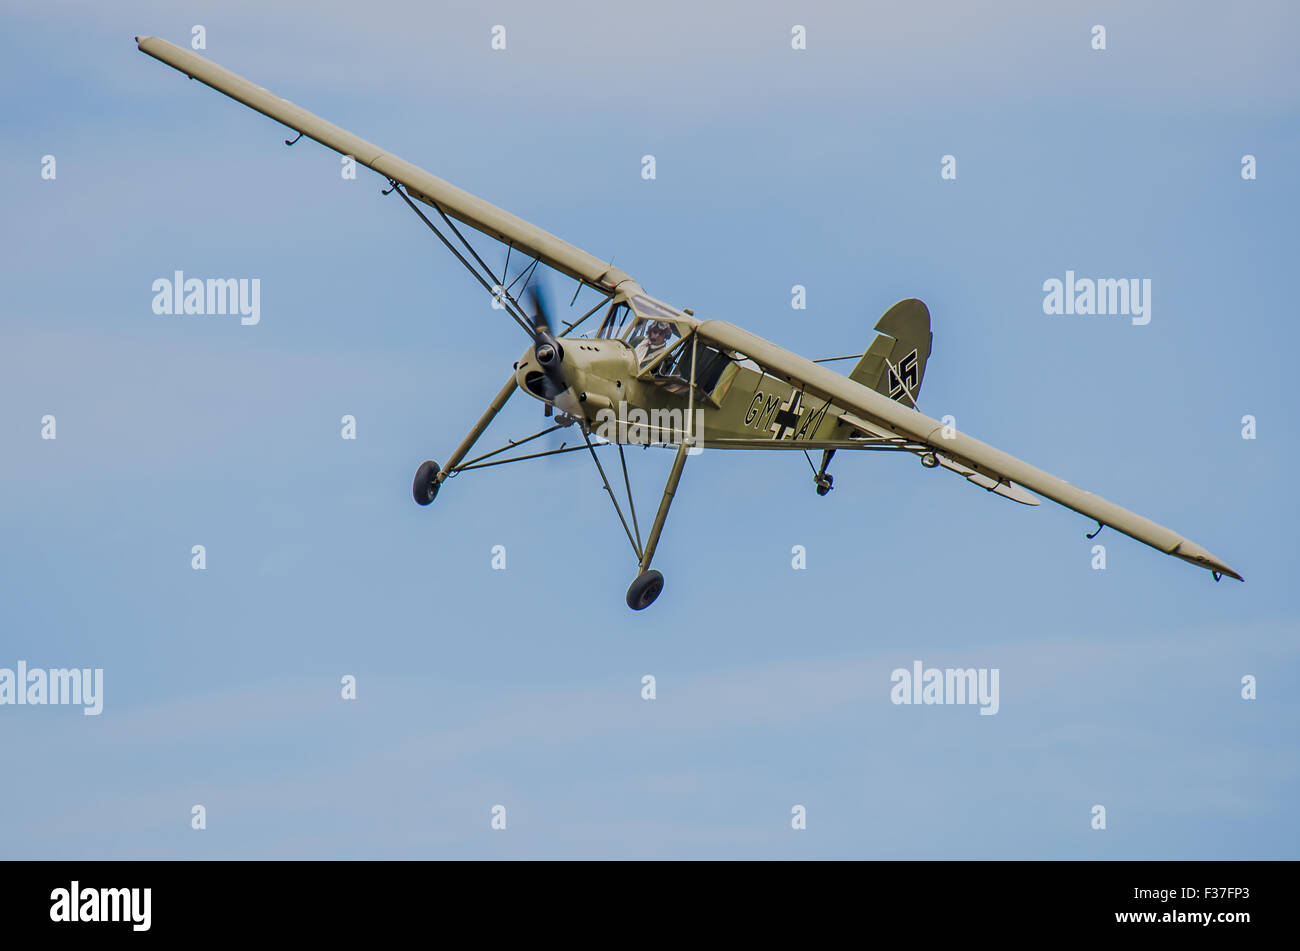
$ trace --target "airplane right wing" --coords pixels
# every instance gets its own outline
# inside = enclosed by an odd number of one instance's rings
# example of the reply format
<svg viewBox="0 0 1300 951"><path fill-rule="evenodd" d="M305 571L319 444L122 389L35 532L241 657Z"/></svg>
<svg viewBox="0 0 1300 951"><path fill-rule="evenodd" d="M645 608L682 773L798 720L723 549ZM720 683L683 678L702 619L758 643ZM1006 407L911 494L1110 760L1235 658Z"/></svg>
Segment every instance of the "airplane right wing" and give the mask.
<svg viewBox="0 0 1300 951"><path fill-rule="evenodd" d="M1156 549L1214 572L1243 580L1235 570L1197 544L1163 526L1033 466L1005 452L953 429L887 396L724 321L705 320L696 327L701 337L717 345L747 356L768 373L843 409L845 421L855 428L887 438L899 438L928 449L939 457L939 463L989 490L1021 502L1033 502L1026 489L1098 521Z"/></svg>

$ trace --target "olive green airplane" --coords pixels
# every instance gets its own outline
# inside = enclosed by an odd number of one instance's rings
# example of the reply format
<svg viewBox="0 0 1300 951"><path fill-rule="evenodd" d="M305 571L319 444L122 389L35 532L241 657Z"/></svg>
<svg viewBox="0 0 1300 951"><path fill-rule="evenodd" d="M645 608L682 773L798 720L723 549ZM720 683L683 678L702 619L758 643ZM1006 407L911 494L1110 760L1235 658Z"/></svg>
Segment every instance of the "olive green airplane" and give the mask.
<svg viewBox="0 0 1300 951"><path fill-rule="evenodd" d="M705 449L821 451L820 466L808 459L818 495L831 490L830 460L840 450L913 453L927 469L943 468L992 493L1025 505L1038 505L1035 493L1097 521L1097 530L1107 525L1145 544L1211 571L1215 578L1242 576L1203 548L1171 530L1075 486L919 412L916 404L932 343L929 312L921 300L909 299L892 306L876 325L877 335L863 355L810 361L725 321L705 319L651 297L627 273L531 224L432 175L190 51L158 38L137 36L138 49L297 132L288 146L305 136L377 172L387 180L386 195L396 193L481 284L495 307L514 319L530 341L504 385L444 465L427 460L418 469L412 490L417 504L430 505L448 478L473 469L582 450L590 452L639 564L625 599L635 611L651 605L662 591L664 577L650 566L688 456ZM675 447L675 455L655 517L643 541L622 447L651 444ZM481 436L517 389L540 401L554 425L495 450L467 458ZM540 264L570 279L599 296L596 304L557 333L533 278ZM505 245L505 264L497 274L469 243L457 222ZM505 456L523 444L557 430L576 426L583 444ZM615 445L622 469L628 516L624 513L596 449ZM856 358L848 377L821 364ZM574 332L599 313L584 337ZM509 277L511 257L516 257L516 277Z"/></svg>

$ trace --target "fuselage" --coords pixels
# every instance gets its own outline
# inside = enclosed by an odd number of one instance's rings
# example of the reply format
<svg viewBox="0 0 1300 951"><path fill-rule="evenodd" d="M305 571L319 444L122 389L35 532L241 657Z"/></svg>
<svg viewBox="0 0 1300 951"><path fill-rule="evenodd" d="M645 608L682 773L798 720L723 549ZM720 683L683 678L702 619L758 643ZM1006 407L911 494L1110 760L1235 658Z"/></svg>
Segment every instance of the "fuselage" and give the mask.
<svg viewBox="0 0 1300 951"><path fill-rule="evenodd" d="M563 338L561 371L576 400L554 400L561 409L577 406L591 431L612 442L627 444L677 443L687 434L707 444L720 439L804 442L845 438L845 428L831 404L732 356L711 351L703 357L696 353L697 378L694 387L690 381L690 344L683 345L681 359L661 361L661 366L639 371L635 349L622 339ZM516 381L523 392L546 403L544 376L531 346L516 364Z"/></svg>

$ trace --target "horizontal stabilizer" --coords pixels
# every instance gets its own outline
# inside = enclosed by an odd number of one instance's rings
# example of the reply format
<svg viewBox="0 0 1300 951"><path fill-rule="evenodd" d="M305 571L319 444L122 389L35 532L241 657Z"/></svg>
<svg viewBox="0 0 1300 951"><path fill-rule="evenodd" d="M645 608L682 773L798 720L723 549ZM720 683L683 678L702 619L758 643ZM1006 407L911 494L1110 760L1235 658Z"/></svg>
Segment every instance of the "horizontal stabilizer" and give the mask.
<svg viewBox="0 0 1300 951"><path fill-rule="evenodd" d="M986 490L1025 505L1036 506L1040 504L1038 499L1026 489L1006 479L998 480L982 474L949 459L940 454L936 454L939 464L945 468L963 475L970 482Z"/></svg>

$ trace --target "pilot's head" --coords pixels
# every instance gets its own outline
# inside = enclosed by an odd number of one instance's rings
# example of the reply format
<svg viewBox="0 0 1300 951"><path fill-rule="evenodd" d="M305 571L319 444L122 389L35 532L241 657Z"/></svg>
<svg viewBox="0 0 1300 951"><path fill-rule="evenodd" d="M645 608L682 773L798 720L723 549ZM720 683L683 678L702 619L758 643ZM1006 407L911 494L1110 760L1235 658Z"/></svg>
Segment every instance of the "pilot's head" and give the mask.
<svg viewBox="0 0 1300 951"><path fill-rule="evenodd" d="M667 322L661 321L652 321L647 328L647 335L652 345L657 347L663 345L668 338L671 332L671 327Z"/></svg>

